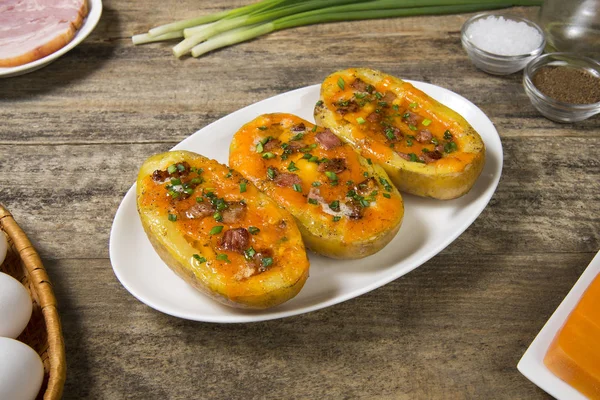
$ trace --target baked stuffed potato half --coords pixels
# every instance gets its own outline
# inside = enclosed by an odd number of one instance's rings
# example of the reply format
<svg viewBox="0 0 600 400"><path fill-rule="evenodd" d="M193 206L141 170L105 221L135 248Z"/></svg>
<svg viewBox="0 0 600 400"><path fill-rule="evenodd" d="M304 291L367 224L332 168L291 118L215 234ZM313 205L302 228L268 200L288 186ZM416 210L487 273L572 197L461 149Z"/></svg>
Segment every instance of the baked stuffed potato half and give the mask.
<svg viewBox="0 0 600 400"><path fill-rule="evenodd" d="M432 98L409 83L378 71L364 68L356 68L336 72L327 77L322 84L320 94L314 113L317 124L328 128L359 151L364 157L369 158L383 167L400 191L426 197L441 199L453 199L466 194L474 184L481 172L485 162L485 146L480 136L462 116Z"/></svg>
<svg viewBox="0 0 600 400"><path fill-rule="evenodd" d="M263 115L246 124L234 135L230 148L229 163L265 193L287 209L296 219L306 246L317 253L334 258L347 259L362 258L380 250L393 239L400 227L404 211L402 198L382 168L369 162L327 129L317 126L294 115L281 113Z"/></svg>
<svg viewBox="0 0 600 400"><path fill-rule="evenodd" d="M143 227L154 248L165 263L178 275L195 288L220 302L234 307L262 309L278 305L294 297L302 288L308 276L309 264L300 233L292 216L235 171L215 161L189 151L174 151L151 156L141 167L137 180L137 206Z"/></svg>

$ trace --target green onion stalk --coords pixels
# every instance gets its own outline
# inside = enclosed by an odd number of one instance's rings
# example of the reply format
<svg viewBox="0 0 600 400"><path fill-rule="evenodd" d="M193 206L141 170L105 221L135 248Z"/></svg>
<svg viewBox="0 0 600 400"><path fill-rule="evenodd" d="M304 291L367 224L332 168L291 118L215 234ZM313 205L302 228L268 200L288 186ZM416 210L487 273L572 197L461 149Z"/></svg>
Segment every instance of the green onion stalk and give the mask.
<svg viewBox="0 0 600 400"><path fill-rule="evenodd" d="M174 56L179 57L191 52L192 56L197 57L217 49L253 39L269 33L285 29L321 23L411 16L465 13L518 6L540 6L543 0L358 0L262 0L257 3L227 11L223 11L208 15L164 25L151 29L148 33L132 36L133 43L138 44L182 38L186 38L173 48Z"/></svg>

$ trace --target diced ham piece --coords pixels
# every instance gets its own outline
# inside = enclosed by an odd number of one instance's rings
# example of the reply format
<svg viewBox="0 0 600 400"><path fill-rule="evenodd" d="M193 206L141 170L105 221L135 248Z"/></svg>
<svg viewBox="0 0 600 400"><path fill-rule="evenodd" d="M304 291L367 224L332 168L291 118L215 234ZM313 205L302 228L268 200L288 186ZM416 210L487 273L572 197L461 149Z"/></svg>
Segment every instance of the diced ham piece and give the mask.
<svg viewBox="0 0 600 400"><path fill-rule="evenodd" d="M419 115L409 111L406 112L407 115L406 122L411 125L416 126L421 122L424 118Z"/></svg>
<svg viewBox="0 0 600 400"><path fill-rule="evenodd" d="M357 78L351 85L352 88L359 92L366 92L367 84L359 78Z"/></svg>
<svg viewBox="0 0 600 400"><path fill-rule="evenodd" d="M246 248L247 250L250 240L250 234L247 229L243 228L236 228L234 229L230 229L224 232L219 245L222 249L237 252L242 254Z"/></svg>
<svg viewBox="0 0 600 400"><path fill-rule="evenodd" d="M193 205L185 211L185 216L189 219L201 219L208 216L212 215L217 211L211 203L204 201L206 202L197 203Z"/></svg>
<svg viewBox="0 0 600 400"><path fill-rule="evenodd" d="M291 131L294 132L299 133L297 132L302 132L306 131L306 127L304 123L300 123L291 127Z"/></svg>
<svg viewBox="0 0 600 400"><path fill-rule="evenodd" d="M277 173L274 179L274 183L279 186L282 187L291 187L295 184L300 184L302 183L301 179L298 175L291 173Z"/></svg>
<svg viewBox="0 0 600 400"><path fill-rule="evenodd" d="M360 108L358 104L353 100L351 100L344 103L343 104L337 103L336 106L337 106L336 110L339 114L344 115L348 113L352 113L357 112Z"/></svg>
<svg viewBox="0 0 600 400"><path fill-rule="evenodd" d="M369 114L366 119L370 122L376 123L380 122L382 118L381 114L376 112L373 112Z"/></svg>
<svg viewBox="0 0 600 400"><path fill-rule="evenodd" d="M87 0L1 0L0 5L0 67L11 67L25 64L44 57L62 48L72 40L88 13L88 7Z"/></svg>
<svg viewBox="0 0 600 400"><path fill-rule="evenodd" d="M424 129L419 131L415 137L416 140L420 143L429 143L432 139L432 134L428 129Z"/></svg>
<svg viewBox="0 0 600 400"><path fill-rule="evenodd" d="M281 145L281 141L277 139L271 139L263 145L264 152L265 151L266 151L270 152L280 147Z"/></svg>
<svg viewBox="0 0 600 400"><path fill-rule="evenodd" d="M389 92L386 92L382 99L382 101L387 102L385 103L391 104L397 97L393 92L387 91Z"/></svg>
<svg viewBox="0 0 600 400"><path fill-rule="evenodd" d="M330 129L326 129L319 132L315 135L315 139L327 150L329 150L342 145L341 141Z"/></svg>
<svg viewBox="0 0 600 400"><path fill-rule="evenodd" d="M438 152L440 151L434 150L436 151L432 151L423 153L422 158L426 163L430 163L440 159L442 158L442 153Z"/></svg>
<svg viewBox="0 0 600 400"><path fill-rule="evenodd" d="M342 158L334 158L323 162L319 164L318 171L323 172L328 171L336 173L340 173L346 170L346 160Z"/></svg>
<svg viewBox="0 0 600 400"><path fill-rule="evenodd" d="M243 218L246 212L246 204L239 202L230 202L225 210L222 211L222 222L229 224L233 224Z"/></svg>
<svg viewBox="0 0 600 400"><path fill-rule="evenodd" d="M297 152L301 149L306 147L306 146L303 142L299 141L291 141L287 143L286 152L290 153L291 154Z"/></svg>

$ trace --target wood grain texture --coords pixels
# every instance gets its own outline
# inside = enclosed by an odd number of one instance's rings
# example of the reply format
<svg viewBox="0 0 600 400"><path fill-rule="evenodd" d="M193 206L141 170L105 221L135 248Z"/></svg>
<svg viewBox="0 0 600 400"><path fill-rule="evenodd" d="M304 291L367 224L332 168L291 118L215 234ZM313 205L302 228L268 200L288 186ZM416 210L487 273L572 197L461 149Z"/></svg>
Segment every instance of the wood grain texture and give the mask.
<svg viewBox="0 0 600 400"><path fill-rule="evenodd" d="M40 253L54 286L64 329L68 367L64 398L72 399L374 399L547 399L551 398L518 373L515 364L600 247L600 116L575 124L556 124L538 114L523 91L521 73L498 78L479 71L469 61L460 44L460 29L469 14L324 24L283 31L198 58L174 59L168 43L132 47L129 37L158 24L187 17L192 9L201 14L243 5L246 1L143 1L106 0L101 21L91 36L69 53L37 72L0 81L0 202L9 209ZM504 147L503 177L491 202L474 224L442 253L408 275L364 296L321 311L286 319L253 324L223 325L191 322L164 315L140 303L119 284L108 260L108 239L115 211L146 157L167 150L202 127L242 107L283 92L318 83L335 70L359 66L372 67L400 77L433 83L458 93L480 107L496 125ZM534 17L538 9L515 8L512 13Z"/></svg>

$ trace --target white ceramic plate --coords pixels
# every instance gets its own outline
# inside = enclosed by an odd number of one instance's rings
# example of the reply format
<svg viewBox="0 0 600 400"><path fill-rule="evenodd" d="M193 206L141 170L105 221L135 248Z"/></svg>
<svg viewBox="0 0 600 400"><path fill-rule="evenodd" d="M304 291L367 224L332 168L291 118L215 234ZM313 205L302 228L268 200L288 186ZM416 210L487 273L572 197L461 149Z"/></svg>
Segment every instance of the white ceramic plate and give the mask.
<svg viewBox="0 0 600 400"><path fill-rule="evenodd" d="M310 277L298 296L278 307L262 311L246 311L223 306L196 291L173 273L161 260L152 247L143 230L136 210L135 185L126 194L115 216L110 239L110 256L115 274L126 289L141 301L158 310L177 317L208 322L251 322L286 317L324 308L371 291L413 270L441 251L463 232L477 217L485 207L494 193L501 175L503 155L500 139L492 123L481 110L464 98L448 90L427 83L411 82L417 87L463 115L481 135L487 147L486 166L472 190L460 199L443 201L404 195L405 215L400 231L390 244L375 255L359 260L333 260L310 253ZM264 113L289 112L313 122L313 108L319 96L319 84L275 96L237 111L207 126L183 141L174 148L194 151L224 163L228 161L229 144L233 135L245 123Z"/></svg>
<svg viewBox="0 0 600 400"><path fill-rule="evenodd" d="M587 398L578 391L556 376L544 365L543 360L548 349L552 341L593 280L600 272L600 250L571 290L541 330L522 357L517 366L518 370L527 378L539 387L558 400L586 400Z"/></svg>
<svg viewBox="0 0 600 400"><path fill-rule="evenodd" d="M88 14L81 27L77 32L74 38L66 45L60 49L42 58L20 66L5 68L0 67L0 77L10 77L24 74L32 72L45 66L72 49L80 43L93 31L101 17L103 5L101 0L88 0L89 10Z"/></svg>

